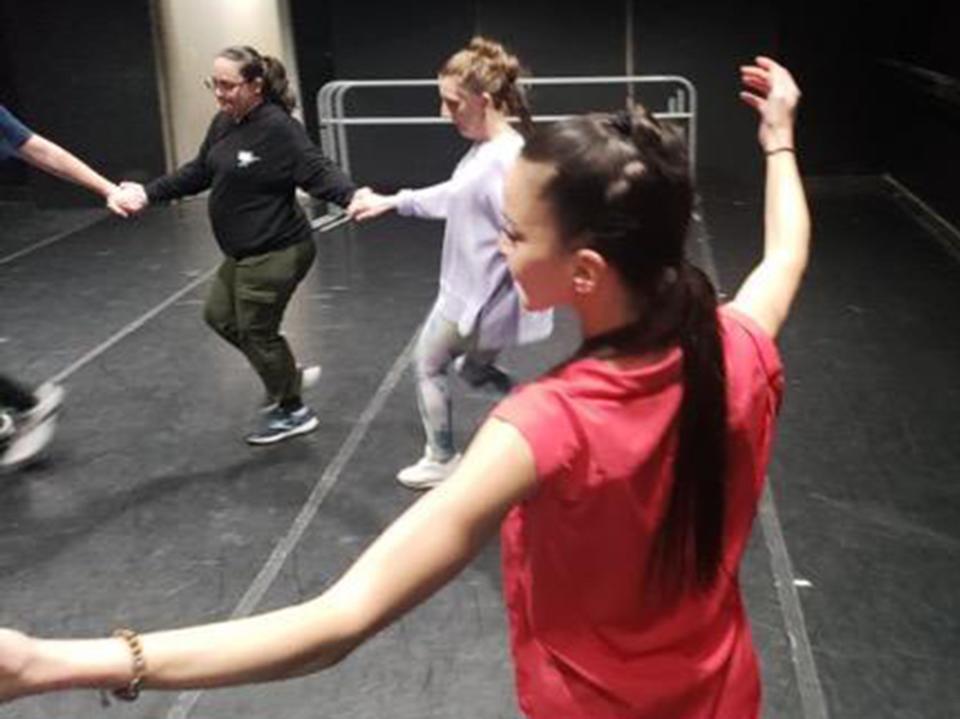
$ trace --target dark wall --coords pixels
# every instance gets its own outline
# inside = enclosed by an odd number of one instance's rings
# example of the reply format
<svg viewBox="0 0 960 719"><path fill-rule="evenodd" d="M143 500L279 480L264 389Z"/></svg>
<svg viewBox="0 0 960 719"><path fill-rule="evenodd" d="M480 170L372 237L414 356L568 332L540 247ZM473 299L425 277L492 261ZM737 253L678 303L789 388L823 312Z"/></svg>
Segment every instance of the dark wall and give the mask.
<svg viewBox="0 0 960 719"><path fill-rule="evenodd" d="M10 60L4 38L9 32L8 26L0 21L0 103L16 114L19 108L10 66ZM18 162L7 161L0 164L0 199L8 195L13 188L18 188L27 182L27 175L24 167Z"/></svg>
<svg viewBox="0 0 960 719"><path fill-rule="evenodd" d="M303 79L312 75L311 81L302 81L305 105L314 105L319 76L306 68L312 61L329 68L332 57L332 73L338 79L367 79L428 78L433 76L442 60L465 43L474 31L474 3L463 0L421 0L414 5L378 0L361 3L344 1L319 3L308 0L291 0L291 11L297 23L329 28L327 37L318 41L327 45L322 51L316 46L309 46L297 35L298 66ZM435 182L447 177L465 145L449 127L442 126L393 128L355 128L350 130L352 173L357 181L386 188ZM436 89L430 88L422 91L371 91L349 96L348 107L351 115L437 114ZM307 124L315 138L317 130Z"/></svg>
<svg viewBox="0 0 960 719"><path fill-rule="evenodd" d="M602 75L622 74L625 62L625 5L623 0L594 0L590 2L552 2L548 0L528 0L521 2L506 0L480 0L477 4L476 31L501 40L516 51L536 76Z"/></svg>
<svg viewBox="0 0 960 719"><path fill-rule="evenodd" d="M795 72L804 92L799 127L805 168L812 174L870 174L882 172L886 164L882 141L882 121L878 111L882 83L877 58L888 51L887 46L895 39L880 6L871 6L869 13L851 2L837 2L830 6L823 3L785 5L781 14L783 33L783 55Z"/></svg>
<svg viewBox="0 0 960 719"><path fill-rule="evenodd" d="M304 120L310 136L316 138L318 134L316 104L315 99L317 91L335 76L333 50L331 32L331 18L330 4L298 0L290 0L290 10L300 83L299 98L304 114Z"/></svg>
<svg viewBox="0 0 960 719"><path fill-rule="evenodd" d="M755 118L738 101L737 65L761 51L783 59L796 74L804 92L799 128L802 160L806 174L892 173L945 213L955 216L954 188L958 186L957 154L960 60L953 37L959 19L955 1L922 0L890 7L837 0L831 3L748 1L703 3L690 0L635 0L635 67L640 74L675 73L690 77L700 92L700 180L755 184L761 166L755 143ZM162 142L148 0L101 0L95 3L66 3L59 0L0 0L0 99L14 107L30 125L115 177L150 175L163 169ZM506 42L538 76L622 73L624 69L624 3L620 0L553 2L546 0L424 0L411 5L382 0L365 2L290 0L306 118L313 137L317 136L313 118L316 90L330 78L429 78L446 57L479 31ZM356 177L364 182L417 184L445 178L464 146L448 125L420 128L352 130ZM352 112L389 114L395 110L434 115L438 110L434 89L419 93L359 95ZM44 203L95 199L60 182L32 173L31 180ZM533 96L535 108L549 111L556 98L539 87ZM577 97L585 106L604 107L609 99L583 91Z"/></svg>
<svg viewBox="0 0 960 719"><path fill-rule="evenodd" d="M893 88L889 94L892 104L895 108L888 147L887 171L956 227L960 227L960 126L960 77L933 72L914 66L890 66L889 74Z"/></svg>
<svg viewBox="0 0 960 719"><path fill-rule="evenodd" d="M885 155L884 170L895 177L956 226L960 226L960 168L957 161L960 156L960 52L956 35L960 22L960 6L955 2L925 2L911 7L912 12L886 7L886 37L893 38L878 56L880 87L877 111L885 130L878 145Z"/></svg>
<svg viewBox="0 0 960 719"><path fill-rule="evenodd" d="M292 11L298 23L329 27L329 52L334 76L339 79L432 78L446 57L465 45L472 35L482 33L505 43L536 76L622 74L624 69L625 7L623 0L597 0L591 3L567 3L536 0L513 2L506 0L430 0L416 3L416 13L409 6L380 0L364 3L339 2L327 3L293 0ZM465 145L448 126L392 128L356 128L350 130L352 171L358 181L386 186L414 185L446 179ZM348 104L350 114L379 115L402 114L436 115L439 110L435 87L420 91L364 91ZM539 87L532 94L534 110L551 112L621 107L624 93L589 89L559 91ZM325 63L316 47L307 47L298 35L298 63L302 77L308 77L308 65ZM310 105L319 86L303 87Z"/></svg>
<svg viewBox="0 0 960 719"><path fill-rule="evenodd" d="M960 186L960 170L955 160L960 154L960 56L955 35L960 24L960 10L955 0L916 0L910 3L871 4L868 11L857 2L786 4L781 14L784 53L803 83L805 91L800 125L805 169L813 174L892 174L954 223L960 223L960 205L956 188Z"/></svg>
<svg viewBox="0 0 960 719"><path fill-rule="evenodd" d="M161 172L164 164L162 135L148 0L100 0L94 3L69 3L56 0L1 0L0 17L4 54L9 60L8 76L14 88L21 118L34 130L73 152L111 178L139 178ZM30 172L36 202L47 205L100 203L96 196L40 173Z"/></svg>
<svg viewBox="0 0 960 719"><path fill-rule="evenodd" d="M318 41L330 48L322 51L298 38L298 63L302 77L309 77L311 65L331 67L335 78L431 78L442 61L477 32L494 37L515 51L536 76L619 75L625 72L625 1L619 0L576 2L494 0L417 2L415 14L407 6L381 0L365 3L292 1L296 23L329 28L329 37ZM773 51L778 33L772 4L741 2L711 10L689 0L636 2L636 69L640 74L665 73L686 75L699 88L703 121L700 128L701 174L710 177L754 181L759 171L759 158L753 166L743 156L756 157L754 119L737 101L737 65L757 51ZM358 181L394 185L436 181L447 176L463 145L448 128L350 129L352 170ZM623 90L572 89L554 90L540 87L531 94L535 111L548 112L615 108L623 105ZM434 89L428 93L396 95L365 93L349 106L352 114L434 114L438 111ZM319 84L304 87L305 103L311 105Z"/></svg>
<svg viewBox="0 0 960 719"><path fill-rule="evenodd" d="M502 0L485 0L477 4L477 31L501 40L517 53L534 77L567 77L623 75L626 62L625 3L621 0L595 0L589 3L558 3L547 0L531 0L521 3ZM626 91L624 85L581 85L547 86L540 85L530 87L529 96L534 114L564 114L591 111L611 111L623 108L626 101Z"/></svg>
<svg viewBox="0 0 960 719"><path fill-rule="evenodd" d="M651 2L635 2L635 67L639 74L679 74L694 82L698 96L698 179L705 183L758 183L761 166L756 140L756 116L739 99L739 66L760 53L779 56L777 16L773 2L759 3L746 0L711 4L682 0L656 0Z"/></svg>

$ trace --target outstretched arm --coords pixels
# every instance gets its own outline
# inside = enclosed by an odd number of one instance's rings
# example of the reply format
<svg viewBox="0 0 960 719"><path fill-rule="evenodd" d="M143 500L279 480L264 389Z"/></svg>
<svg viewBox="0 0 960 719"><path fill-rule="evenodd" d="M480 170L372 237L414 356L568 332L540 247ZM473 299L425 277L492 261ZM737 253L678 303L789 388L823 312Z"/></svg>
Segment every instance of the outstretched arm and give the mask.
<svg viewBox="0 0 960 719"><path fill-rule="evenodd" d="M360 197L356 197L347 210L353 219L360 221L372 219L391 211L396 211L402 215L428 219L446 219L452 180L424 188L415 190L406 189L392 195L384 195L372 192Z"/></svg>
<svg viewBox="0 0 960 719"><path fill-rule="evenodd" d="M351 218L357 221L366 221L398 209L396 195L386 195L375 192L369 188L362 188L355 193L351 202L346 211Z"/></svg>
<svg viewBox="0 0 960 719"><path fill-rule="evenodd" d="M20 147L18 153L23 160L43 171L82 186L102 196L112 211L122 216L129 215L129 209L119 202L119 187L98 173L77 157L62 147L38 134L33 134Z"/></svg>
<svg viewBox="0 0 960 719"><path fill-rule="evenodd" d="M790 73L783 67L767 57L757 57L755 65L741 67L741 79L747 89L740 95L744 102L754 108L760 116L759 140L766 157L766 170L763 259L751 272L738 291L732 303L735 308L751 317L772 337L776 336L788 314L807 264L810 238L810 217L796 159L794 129L794 115L801 94Z"/></svg>
<svg viewBox="0 0 960 719"><path fill-rule="evenodd" d="M402 190L395 196L398 214L416 217L424 219L447 219L451 193L454 189L454 180L450 179L444 182L418 189L410 189Z"/></svg>
<svg viewBox="0 0 960 719"><path fill-rule="evenodd" d="M25 161L41 170L82 186L106 198L118 189L116 185L102 176L73 154L51 141L37 134L33 134L19 149L19 154Z"/></svg>
<svg viewBox="0 0 960 719"><path fill-rule="evenodd" d="M157 688L209 687L271 680L305 674L334 664L367 638L436 591L460 571L490 537L509 508L533 491L536 484L534 461L528 445L516 428L493 418L483 426L454 475L409 508L363 554L353 566L324 594L306 603L240 620L143 635L142 642L147 668L145 686ZM122 687L133 678L131 651L121 639L73 640L40 640L10 631L0 631L0 700L71 687Z"/></svg>

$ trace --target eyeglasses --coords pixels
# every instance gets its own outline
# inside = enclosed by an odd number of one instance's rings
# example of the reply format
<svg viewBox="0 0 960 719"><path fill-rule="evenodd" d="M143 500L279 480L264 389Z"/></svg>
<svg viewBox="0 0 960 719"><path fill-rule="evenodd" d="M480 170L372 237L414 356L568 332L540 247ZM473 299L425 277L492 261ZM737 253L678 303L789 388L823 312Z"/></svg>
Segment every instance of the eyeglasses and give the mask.
<svg viewBox="0 0 960 719"><path fill-rule="evenodd" d="M219 91L224 93L228 93L232 92L242 85L250 81L248 80L244 80L236 82L218 79L213 77L208 77L203 80L204 86L209 90L214 92Z"/></svg>

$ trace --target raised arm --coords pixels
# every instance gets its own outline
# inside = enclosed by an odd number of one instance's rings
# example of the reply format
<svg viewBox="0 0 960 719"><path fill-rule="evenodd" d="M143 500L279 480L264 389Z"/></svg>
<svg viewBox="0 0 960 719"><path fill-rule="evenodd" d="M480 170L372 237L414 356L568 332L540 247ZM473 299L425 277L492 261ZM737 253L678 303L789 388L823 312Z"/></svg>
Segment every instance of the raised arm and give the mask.
<svg viewBox="0 0 960 719"><path fill-rule="evenodd" d="M741 79L747 89L739 96L757 111L760 118L759 141L765 154L766 166L763 257L741 286L731 304L754 320L773 337L777 335L788 314L807 264L810 238L810 217L796 159L794 128L794 115L801 94L790 73L783 67L767 57L756 57L756 64L741 67Z"/></svg>
<svg viewBox="0 0 960 719"><path fill-rule="evenodd" d="M405 511L328 591L311 601L249 618L177 630L144 634L141 640L146 664L145 687L168 689L217 686L264 681L305 674L334 664L367 638L430 595L459 572L490 537L509 508L532 491L536 483L534 461L528 445L516 429L494 418L481 429L454 475ZM133 677L132 652L121 639L69 640L40 640L6 630L0 632L0 701L58 689L82 687L113 688L125 686Z"/></svg>

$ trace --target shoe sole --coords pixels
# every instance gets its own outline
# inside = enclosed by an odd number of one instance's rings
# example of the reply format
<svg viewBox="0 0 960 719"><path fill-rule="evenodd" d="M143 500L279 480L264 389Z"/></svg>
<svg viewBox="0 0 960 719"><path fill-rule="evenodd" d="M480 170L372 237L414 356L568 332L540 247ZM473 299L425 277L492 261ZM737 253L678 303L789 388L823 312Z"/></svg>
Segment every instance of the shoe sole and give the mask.
<svg viewBox="0 0 960 719"><path fill-rule="evenodd" d="M259 438L246 436L245 441L252 446L262 446L277 443L290 438L314 431L319 425L319 420L315 415L307 422L287 432L269 437Z"/></svg>
<svg viewBox="0 0 960 719"><path fill-rule="evenodd" d="M47 392L38 397L38 404L24 413L27 417L27 422L34 425L38 425L57 414L62 410L63 404L66 394L66 390L61 385L53 385Z"/></svg>
<svg viewBox="0 0 960 719"><path fill-rule="evenodd" d="M413 467L403 469L395 476L395 480L404 487L414 490L419 490L432 489L446 481L456 470L457 466L462 457L459 453L456 456L457 462L444 476L428 479L408 478L403 475L409 470L413 471Z"/></svg>
<svg viewBox="0 0 960 719"><path fill-rule="evenodd" d="M16 435L9 443L0 457L0 474L5 474L23 469L40 462L45 458L56 431L57 421L55 416L49 415L45 420ZM27 443L27 449L23 448L22 443Z"/></svg>
<svg viewBox="0 0 960 719"><path fill-rule="evenodd" d="M425 490L434 488L444 482L446 478L441 479L424 481L422 480L407 480L401 479L399 476L395 478L398 483L408 489L415 490Z"/></svg>

